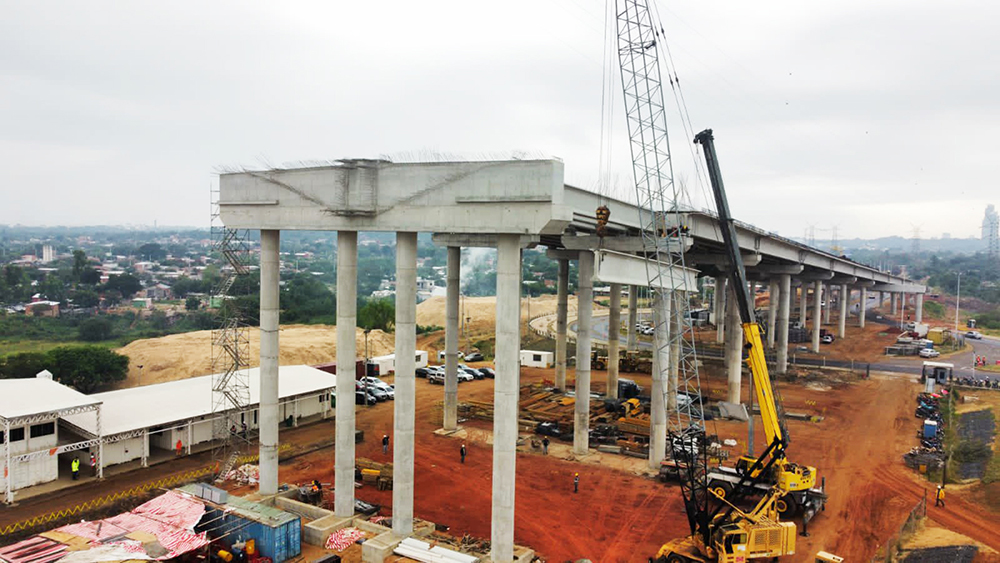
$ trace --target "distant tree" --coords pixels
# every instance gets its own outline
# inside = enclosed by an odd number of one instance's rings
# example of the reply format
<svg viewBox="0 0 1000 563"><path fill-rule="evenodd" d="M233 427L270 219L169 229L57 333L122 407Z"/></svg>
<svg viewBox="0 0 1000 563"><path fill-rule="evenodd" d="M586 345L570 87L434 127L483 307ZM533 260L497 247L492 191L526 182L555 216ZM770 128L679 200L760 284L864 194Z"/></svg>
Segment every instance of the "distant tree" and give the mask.
<svg viewBox="0 0 1000 563"><path fill-rule="evenodd" d="M195 311L199 309L201 303L199 298L191 296L187 298L185 302L185 307L187 311Z"/></svg>
<svg viewBox="0 0 1000 563"><path fill-rule="evenodd" d="M186 277L181 277L172 284L171 289L176 297L183 298L189 293L203 293L207 291L204 288L203 282Z"/></svg>
<svg viewBox="0 0 1000 563"><path fill-rule="evenodd" d="M167 253L159 243L147 243L142 245L138 249L138 253L144 260L157 261L166 257Z"/></svg>
<svg viewBox="0 0 1000 563"><path fill-rule="evenodd" d="M128 371L129 358L101 346L80 346L76 347L59 347L47 352L49 368L59 382L74 387L79 391L87 394L103 390L112 384L125 379Z"/></svg>
<svg viewBox="0 0 1000 563"><path fill-rule="evenodd" d="M81 340L88 342L97 342L107 340L111 338L113 327L112 322L105 317L94 317L86 320L81 323L78 328L78 335Z"/></svg>
<svg viewBox="0 0 1000 563"><path fill-rule="evenodd" d="M48 366L48 359L47 354L39 352L25 352L21 353L10 354L4 357L0 358L0 377L6 379L34 377Z"/></svg>
<svg viewBox="0 0 1000 563"><path fill-rule="evenodd" d="M79 277L79 282L83 284L92 285L96 285L100 283L101 274L96 270L87 266L80 274Z"/></svg>
<svg viewBox="0 0 1000 563"><path fill-rule="evenodd" d="M126 300L130 299L133 295L142 289L141 280L130 274L121 274L123 275L111 276L106 284L106 288L110 290L116 291Z"/></svg>
<svg viewBox="0 0 1000 563"><path fill-rule="evenodd" d="M69 298L76 307L88 308L98 306L99 302L99 297L97 293L91 289L78 289L69 295Z"/></svg>
<svg viewBox="0 0 1000 563"><path fill-rule="evenodd" d="M280 295L280 304L282 311L282 319L289 322L312 323L330 320L334 317L336 310L336 302L334 294L327 286L310 274L298 274L286 282L283 290Z"/></svg>
<svg viewBox="0 0 1000 563"><path fill-rule="evenodd" d="M88 262L86 254L83 250L73 250L73 266L72 273L74 279L79 280L82 273L86 267Z"/></svg>
<svg viewBox="0 0 1000 563"><path fill-rule="evenodd" d="M379 329L385 331L389 331L394 324L395 318L395 309L393 300L387 298L385 299L370 299L365 302L358 312L358 325L366 329Z"/></svg>

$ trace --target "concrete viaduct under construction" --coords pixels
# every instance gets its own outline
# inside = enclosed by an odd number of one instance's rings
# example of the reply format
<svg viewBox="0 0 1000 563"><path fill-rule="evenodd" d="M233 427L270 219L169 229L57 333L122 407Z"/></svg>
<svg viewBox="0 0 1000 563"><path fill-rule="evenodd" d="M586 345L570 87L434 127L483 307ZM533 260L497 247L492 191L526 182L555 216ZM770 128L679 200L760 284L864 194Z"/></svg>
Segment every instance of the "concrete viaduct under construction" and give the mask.
<svg viewBox="0 0 1000 563"><path fill-rule="evenodd" d="M337 231L337 364L354 365L355 359L358 231L396 231L396 280L393 532L400 540L413 532L417 233L432 232L436 243L448 247L444 429L457 428L458 309L460 249L464 246L488 246L497 248L496 324L491 545L493 562L513 561L515 472L519 383L521 248L544 245L559 263L556 371L558 387L565 388L568 260L579 261L577 359L591 357L590 313L594 281L611 284L611 326L618 326L622 285L629 286L629 315L635 315L636 287L648 285L637 207L564 184L561 160L401 163L378 160L343 160L332 166L223 173L220 182L220 214L227 228L261 230L260 278L260 494L273 494L278 487L279 240L282 229ZM813 289L812 319L829 316L832 291L840 293L840 336L844 335L850 293L860 291L859 323L864 326L867 291L890 293L894 303L905 303L906 294L915 295L914 319L920 321L923 286L740 223L737 235L751 281L768 283L779 304L769 312L768 344L777 348L777 372L787 369L789 320L794 286L799 285L802 317L806 317L807 291ZM658 291L674 291L697 287L696 276L715 276L717 288L725 288L725 259L715 218L704 212L680 214L690 233L682 239L686 268L673 268ZM355 435L354 370L341 369L336 376L335 514L346 519L354 515ZM730 402L740 402L740 322L735 308L716 298L718 340L726 342ZM665 396L670 392L663 375L670 368L662 363L653 377L650 463L657 467L666 448ZM574 453L586 454L588 446L589 401L576 401ZM608 393L616 393L618 339L609 339ZM595 211L602 204L612 211L604 237L597 237ZM590 388L590 362L577 361L576 388ZM819 348L819 322L813 322L812 347ZM635 318L627 324L634 332Z"/></svg>

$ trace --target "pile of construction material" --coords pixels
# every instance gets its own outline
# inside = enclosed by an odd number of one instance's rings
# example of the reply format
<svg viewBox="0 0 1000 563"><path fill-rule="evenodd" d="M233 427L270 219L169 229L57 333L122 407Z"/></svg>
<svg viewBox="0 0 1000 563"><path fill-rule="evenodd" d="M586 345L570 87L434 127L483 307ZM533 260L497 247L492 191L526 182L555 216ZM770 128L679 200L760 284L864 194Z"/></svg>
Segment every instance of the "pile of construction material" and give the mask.
<svg viewBox="0 0 1000 563"><path fill-rule="evenodd" d="M365 484L374 485L380 490L392 490L393 486L393 465L390 463L382 463L372 460L364 458L358 458L355 465L356 479Z"/></svg>
<svg viewBox="0 0 1000 563"><path fill-rule="evenodd" d="M562 428L571 430L573 426L576 396L564 394L555 389L547 388L539 383L520 387L519 418L532 422L555 422ZM458 404L458 413L461 418L492 421L494 416L492 402L466 401ZM607 412L599 399L590 397L591 423L609 422L613 418Z"/></svg>
<svg viewBox="0 0 1000 563"><path fill-rule="evenodd" d="M234 481L241 485L257 484L259 481L259 466L251 464L245 464L227 472L223 479L225 481Z"/></svg>

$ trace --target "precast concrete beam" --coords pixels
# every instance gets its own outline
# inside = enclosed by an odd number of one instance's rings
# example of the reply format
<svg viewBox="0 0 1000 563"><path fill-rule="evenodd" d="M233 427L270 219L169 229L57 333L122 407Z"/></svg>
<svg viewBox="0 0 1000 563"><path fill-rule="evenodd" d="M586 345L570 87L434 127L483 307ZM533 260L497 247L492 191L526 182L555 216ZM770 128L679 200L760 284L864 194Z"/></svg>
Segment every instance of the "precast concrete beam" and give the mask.
<svg viewBox="0 0 1000 563"><path fill-rule="evenodd" d="M450 431L457 429L458 381L457 376L459 337L459 328L461 248L456 246L448 246L447 251L446 317L445 354L445 373L443 423L443 428Z"/></svg>
<svg viewBox="0 0 1000 563"><path fill-rule="evenodd" d="M640 253L646 251L645 240L640 236L610 236L600 237L596 235L564 235L560 238L563 247L569 250L596 250L601 249L618 252L629 253ZM682 247L686 250L691 247L693 241L687 238L682 241L672 238L667 241L666 249L673 253L677 253Z"/></svg>
<svg viewBox="0 0 1000 563"><path fill-rule="evenodd" d="M577 360L575 371L576 377L575 390L576 394L575 409L573 454L578 455L586 455L589 451L589 402L591 373L590 366L593 292L594 262L594 253L581 250L579 259L577 296L578 300L576 356Z"/></svg>
<svg viewBox="0 0 1000 563"><path fill-rule="evenodd" d="M697 270L692 269L661 262L657 266L655 262L649 262L641 257L615 252L600 250L593 253L594 259L594 280L606 283L615 283L623 285L632 285L649 286L650 282L647 270L658 267L662 273L661 277L655 281L656 289L661 289L669 291L679 290L692 292L697 290Z"/></svg>
<svg viewBox="0 0 1000 563"><path fill-rule="evenodd" d="M518 434L519 376L521 265L520 249L516 236L502 236L499 240L497 259L496 343L495 354L496 378L494 384L494 417L491 531L491 561L506 563L513 561L515 503L516 452ZM589 353L584 363L589 367Z"/></svg>
<svg viewBox="0 0 1000 563"><path fill-rule="evenodd" d="M279 310L280 230L261 230L260 275L260 366L259 479L258 492L263 495L276 494L278 486L278 404Z"/></svg>
<svg viewBox="0 0 1000 563"><path fill-rule="evenodd" d="M337 366L335 447L334 512L338 517L349 517L354 515L355 439L355 391L356 371L354 367L357 355L356 344L356 312L358 233L354 231L340 231L337 235L337 293L336 358Z"/></svg>
<svg viewBox="0 0 1000 563"><path fill-rule="evenodd" d="M397 232L396 239L395 358L393 467L393 513L392 522L394 534L404 536L413 533L414 503L415 394L416 311L417 232Z"/></svg>
<svg viewBox="0 0 1000 563"><path fill-rule="evenodd" d="M619 356L621 299L621 285L613 282L610 286L608 340L607 385L606 395L610 398L618 399Z"/></svg>
<svg viewBox="0 0 1000 563"><path fill-rule="evenodd" d="M548 248L546 251L546 255L549 259L556 260L566 260L575 261L579 259L579 250L569 250Z"/></svg>
<svg viewBox="0 0 1000 563"><path fill-rule="evenodd" d="M803 283L809 283L817 281L828 281L834 278L834 272L814 271L808 271L798 276L799 281Z"/></svg>
<svg viewBox="0 0 1000 563"><path fill-rule="evenodd" d="M567 346L568 289L569 269L569 263L567 259L558 259L557 296L556 337L555 364L555 384L560 391L566 393Z"/></svg>

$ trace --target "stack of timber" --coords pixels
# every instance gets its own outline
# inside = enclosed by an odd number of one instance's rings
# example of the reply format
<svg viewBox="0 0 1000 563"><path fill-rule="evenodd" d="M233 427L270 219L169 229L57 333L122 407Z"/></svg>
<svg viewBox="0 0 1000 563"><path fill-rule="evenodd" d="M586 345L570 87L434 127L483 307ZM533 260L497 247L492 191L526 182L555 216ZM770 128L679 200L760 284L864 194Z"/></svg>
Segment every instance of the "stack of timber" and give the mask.
<svg viewBox="0 0 1000 563"><path fill-rule="evenodd" d="M519 419L532 422L554 422L565 428L572 428L574 416L576 398L547 388L541 384L537 383L520 387L519 412ZM493 406L492 402L474 401L465 401L458 404L459 418L493 421ZM592 398L590 406L591 423L614 422L615 415L606 411L601 401Z"/></svg>

